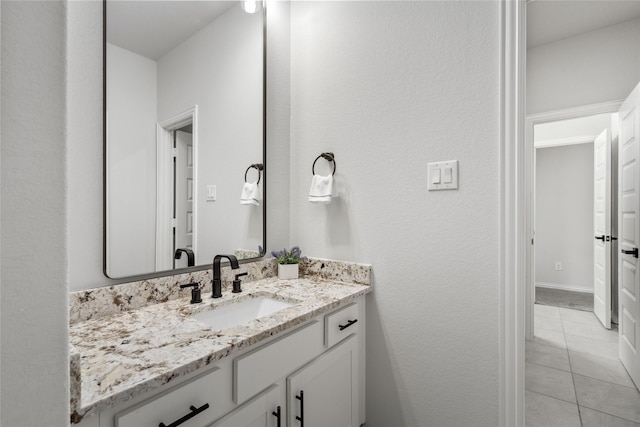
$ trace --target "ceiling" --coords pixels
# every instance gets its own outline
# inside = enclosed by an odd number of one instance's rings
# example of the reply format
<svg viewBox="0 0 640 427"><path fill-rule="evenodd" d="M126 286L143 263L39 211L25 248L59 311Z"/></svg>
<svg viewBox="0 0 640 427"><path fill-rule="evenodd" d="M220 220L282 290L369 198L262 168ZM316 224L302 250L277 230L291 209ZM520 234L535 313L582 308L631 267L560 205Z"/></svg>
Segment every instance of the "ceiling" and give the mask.
<svg viewBox="0 0 640 427"><path fill-rule="evenodd" d="M554 0L530 0L527 4L527 47L531 48L623 22L640 18L640 0Z"/></svg>
<svg viewBox="0 0 640 427"><path fill-rule="evenodd" d="M238 1L185 1L121 0L107 2L107 41L118 46L156 61L183 41L190 37L203 27L238 3Z"/></svg>

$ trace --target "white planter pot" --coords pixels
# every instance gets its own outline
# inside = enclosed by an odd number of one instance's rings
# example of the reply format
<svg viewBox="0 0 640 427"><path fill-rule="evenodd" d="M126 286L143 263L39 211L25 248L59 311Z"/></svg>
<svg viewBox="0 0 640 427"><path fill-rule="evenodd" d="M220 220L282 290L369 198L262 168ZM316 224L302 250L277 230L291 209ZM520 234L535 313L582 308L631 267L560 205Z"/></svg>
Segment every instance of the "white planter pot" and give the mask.
<svg viewBox="0 0 640 427"><path fill-rule="evenodd" d="M279 279L283 280L288 279L297 279L299 275L299 264L278 264L278 275Z"/></svg>

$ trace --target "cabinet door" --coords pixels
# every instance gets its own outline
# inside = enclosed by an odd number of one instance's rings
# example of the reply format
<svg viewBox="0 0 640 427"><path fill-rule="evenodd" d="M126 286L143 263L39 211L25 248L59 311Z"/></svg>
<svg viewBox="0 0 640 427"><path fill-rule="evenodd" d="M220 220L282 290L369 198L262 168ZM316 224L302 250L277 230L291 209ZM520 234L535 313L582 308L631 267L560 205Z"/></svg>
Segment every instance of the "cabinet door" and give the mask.
<svg viewBox="0 0 640 427"><path fill-rule="evenodd" d="M356 336L353 336L324 354L297 372L287 378L287 400L289 407L289 427L359 427L358 416L359 412L358 399L359 388L358 377L358 349Z"/></svg>
<svg viewBox="0 0 640 427"><path fill-rule="evenodd" d="M277 385L273 385L264 392L249 401L209 426L210 427L284 427L285 408L283 402L279 402L280 398L280 387Z"/></svg>

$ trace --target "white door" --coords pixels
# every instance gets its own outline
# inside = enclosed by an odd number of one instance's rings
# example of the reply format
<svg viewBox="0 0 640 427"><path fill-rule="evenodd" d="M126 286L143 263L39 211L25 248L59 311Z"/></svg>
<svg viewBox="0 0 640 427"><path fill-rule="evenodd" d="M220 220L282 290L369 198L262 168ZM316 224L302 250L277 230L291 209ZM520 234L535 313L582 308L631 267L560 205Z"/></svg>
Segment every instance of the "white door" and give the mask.
<svg viewBox="0 0 640 427"><path fill-rule="evenodd" d="M280 393L278 389L278 385L272 385L269 389L241 406L229 414L209 426L210 427L280 427L284 426L285 408L279 401L280 397Z"/></svg>
<svg viewBox="0 0 640 427"><path fill-rule="evenodd" d="M619 111L620 126L619 131L619 229L618 235L620 248L618 285L619 309L618 315L620 336L619 347L620 358L636 385L640 387L640 283L638 249L640 241L640 225L638 215L640 201L638 195L640 184L640 171L638 167L639 158L640 116L640 85L638 85L624 102Z"/></svg>
<svg viewBox="0 0 640 427"><path fill-rule="evenodd" d="M175 136L176 149L175 164L175 235L174 254L177 249L184 249L193 250L193 151L192 134L181 131L176 131ZM183 255L180 259L175 260L175 268L182 268L187 267L188 257Z"/></svg>
<svg viewBox="0 0 640 427"><path fill-rule="evenodd" d="M605 328L611 329L611 217L611 136L606 129L594 140L594 273L594 312Z"/></svg>
<svg viewBox="0 0 640 427"><path fill-rule="evenodd" d="M289 407L289 426L322 427L358 427L357 362L357 337L352 336L336 346L287 379L287 400Z"/></svg>

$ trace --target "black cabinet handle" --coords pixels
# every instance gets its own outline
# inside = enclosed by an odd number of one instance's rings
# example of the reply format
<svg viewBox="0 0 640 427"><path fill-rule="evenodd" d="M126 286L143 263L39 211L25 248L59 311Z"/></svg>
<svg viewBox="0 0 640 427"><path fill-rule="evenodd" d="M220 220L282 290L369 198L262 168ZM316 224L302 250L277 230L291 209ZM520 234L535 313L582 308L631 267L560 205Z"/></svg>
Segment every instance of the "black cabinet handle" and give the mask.
<svg viewBox="0 0 640 427"><path fill-rule="evenodd" d="M354 320L349 320L346 325L339 325L339 330L341 331L351 326L357 322L358 320L356 319Z"/></svg>
<svg viewBox="0 0 640 427"><path fill-rule="evenodd" d="M300 421L300 427L304 427L304 399L303 392L301 389L300 394L300 396L296 395L296 400L297 398L300 402L300 416L296 416L296 420Z"/></svg>
<svg viewBox="0 0 640 427"><path fill-rule="evenodd" d="M605 239L605 236L603 235L601 236L595 236L595 239L598 240L602 240L604 243Z"/></svg>
<svg viewBox="0 0 640 427"><path fill-rule="evenodd" d="M205 403L204 405L199 408L197 408L192 405L190 407L191 412L188 414L168 425L161 422L158 427L176 427L192 418L205 410L209 408L209 404Z"/></svg>
<svg viewBox="0 0 640 427"><path fill-rule="evenodd" d="M634 248L631 250L627 250L621 249L621 253L625 254L632 255L635 257L633 258L638 258L638 248Z"/></svg>
<svg viewBox="0 0 640 427"><path fill-rule="evenodd" d="M272 413L277 419L277 427L281 427L281 406L277 406L277 407L276 411L273 411Z"/></svg>

